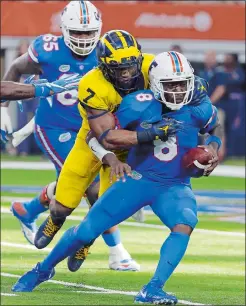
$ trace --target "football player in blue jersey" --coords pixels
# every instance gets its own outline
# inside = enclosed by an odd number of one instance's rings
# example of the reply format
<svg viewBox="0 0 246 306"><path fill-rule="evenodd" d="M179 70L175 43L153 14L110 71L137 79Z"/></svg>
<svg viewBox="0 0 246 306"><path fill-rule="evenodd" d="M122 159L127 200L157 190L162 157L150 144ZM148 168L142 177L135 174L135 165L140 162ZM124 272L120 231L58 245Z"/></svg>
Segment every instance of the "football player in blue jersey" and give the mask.
<svg viewBox="0 0 246 306"><path fill-rule="evenodd" d="M55 36L50 34L42 35L36 38L30 46L27 53L16 59L7 72L4 77L4 81L19 81L21 74L37 74L51 82L55 80L65 78L71 74L77 73L82 76L92 69L97 66L96 47L101 34L102 22L100 14L96 7L90 1L71 1L64 9L61 15L61 24L62 36ZM41 100L35 116L35 129L34 134L38 145L54 165L58 176L65 160L73 146L78 132L82 124L82 120L78 110L77 90L73 90L55 95L49 100ZM21 223L22 230L27 240L32 244L37 230L35 221L38 215L47 210L56 188L56 182L52 182L42 190L41 195L28 202L13 202L11 208L14 215ZM110 256L109 264L110 268L118 270L139 270L139 264L132 260L130 255L121 243L120 233L117 227L104 232L103 237L111 253L115 256ZM11 128L10 119L7 115L6 105L4 105L5 115L1 124L1 130L11 133ZM83 255L84 260L87 255L87 250L85 247ZM88 196L89 190L86 191ZM124 262L123 266L120 262Z"/></svg>
<svg viewBox="0 0 246 306"><path fill-rule="evenodd" d="M50 83L45 79L34 80L35 74L26 79L24 84L15 82L7 81L1 81L1 89L0 91L1 99L0 103L5 103L6 100L13 101L21 99L27 99L36 97L40 97L44 98L56 94L75 89L77 89L80 78L79 74L75 74L67 77L63 79L54 81ZM1 130L1 143L7 143L11 134L7 134L6 130ZM9 116L8 112L6 107L1 109L1 122L6 120ZM10 118L8 122L11 122ZM25 100L28 102L29 100Z"/></svg>
<svg viewBox="0 0 246 306"><path fill-rule="evenodd" d="M23 275L12 288L13 291L31 291L41 283L51 278L55 273L54 267L67 256L72 257L80 247L94 240L107 228L125 220L142 207L150 205L153 211L168 228L171 232L163 244L160 251L160 259L153 277L140 291L135 298L135 302L159 304L176 304L178 299L174 296L161 290L185 254L191 235L198 221L196 200L191 187L190 180L191 175L182 165L182 158L188 150L198 145L198 133L208 133L205 148L211 152L213 156L203 174L208 176L218 164L218 153L221 143L222 132L217 117L217 109L212 105L207 93L207 84L201 79L193 75L193 70L188 61L182 54L170 51L162 53L156 56L149 71L151 90L138 91L129 95L124 98L116 114L117 120L117 132L121 139L112 141L111 149L118 149L123 146L116 144L125 142L125 146L130 146L129 135L126 137L125 129L136 131L135 137L139 139L149 137L152 141L139 144L131 148L128 155L128 163L134 170L125 182L118 181L109 188L97 201L81 224L66 231L61 239L47 257L32 270ZM175 133L165 139L151 138L151 128L156 128L156 122L168 122L167 129L172 128L172 122L179 122ZM106 151L103 161L112 167L113 171L120 168L116 156ZM88 142L93 151L102 155L103 148L94 136ZM125 165L121 165L121 171L127 172ZM101 222L94 222L100 217ZM134 189L134 197L131 195Z"/></svg>

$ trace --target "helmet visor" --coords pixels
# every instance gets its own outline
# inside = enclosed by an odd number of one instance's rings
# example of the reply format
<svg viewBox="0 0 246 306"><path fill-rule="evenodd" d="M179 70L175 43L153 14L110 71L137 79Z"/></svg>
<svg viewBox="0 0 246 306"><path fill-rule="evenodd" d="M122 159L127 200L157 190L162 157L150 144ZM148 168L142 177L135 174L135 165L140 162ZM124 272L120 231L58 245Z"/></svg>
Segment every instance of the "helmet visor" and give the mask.
<svg viewBox="0 0 246 306"><path fill-rule="evenodd" d="M156 85L155 90L159 93L159 97L160 101L166 104L169 108L174 110L177 109L181 108L183 105L188 104L191 100L193 94L194 86L194 76L190 76L192 77L179 78L174 80L170 79L160 80L155 83Z"/></svg>
<svg viewBox="0 0 246 306"><path fill-rule="evenodd" d="M70 28L69 33L69 40L72 48L77 54L86 55L92 51L96 45L97 42L99 37L99 31L97 30L85 31L71 30Z"/></svg>
<svg viewBox="0 0 246 306"><path fill-rule="evenodd" d="M116 87L121 90L131 90L135 89L135 86L138 79L141 73L141 62L142 61L138 60L127 64L116 64L118 65L109 64L107 65L109 77L113 82L115 86Z"/></svg>

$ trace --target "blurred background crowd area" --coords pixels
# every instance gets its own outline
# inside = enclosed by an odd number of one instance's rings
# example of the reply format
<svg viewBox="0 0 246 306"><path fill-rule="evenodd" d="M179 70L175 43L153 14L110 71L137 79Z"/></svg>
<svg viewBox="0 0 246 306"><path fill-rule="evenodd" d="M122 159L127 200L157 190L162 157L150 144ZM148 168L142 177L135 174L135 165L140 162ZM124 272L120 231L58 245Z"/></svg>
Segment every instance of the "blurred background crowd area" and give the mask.
<svg viewBox="0 0 246 306"><path fill-rule="evenodd" d="M225 159L235 157L240 158L245 156L245 99L246 95L245 74L245 1L91 1L101 10L103 21L103 32L113 29L123 29L128 31L136 37L141 45L143 52L157 53L169 50L173 50L183 53L190 61L195 70L195 74L201 76L209 82L209 95L212 102L219 110L220 121L226 131L220 158ZM15 58L26 52L31 41L38 35L50 33L60 36L60 13L68 1L1 1L1 79ZM36 98L31 103L23 103L24 111L20 112L16 103L12 102L10 107L15 130L23 127L32 117L39 102ZM15 150L10 144L1 149L13 155L20 155L41 154L32 135ZM27 77L23 76L22 81Z"/></svg>

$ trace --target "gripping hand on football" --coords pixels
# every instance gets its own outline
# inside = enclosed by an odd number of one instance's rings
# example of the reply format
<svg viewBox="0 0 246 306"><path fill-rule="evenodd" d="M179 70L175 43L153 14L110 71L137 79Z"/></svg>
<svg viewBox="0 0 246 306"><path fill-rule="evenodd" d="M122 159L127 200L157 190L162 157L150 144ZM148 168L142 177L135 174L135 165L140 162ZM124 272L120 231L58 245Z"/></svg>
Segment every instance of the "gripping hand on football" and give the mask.
<svg viewBox="0 0 246 306"><path fill-rule="evenodd" d="M53 82L48 82L48 80L44 79L34 80L34 76L28 77L30 78L26 79L25 83L28 83L32 84L35 88L35 97L48 97L52 95L60 93L65 91L69 91L78 88L78 84L81 78L82 77L78 74L74 74L69 76L62 79L57 80Z"/></svg>
<svg viewBox="0 0 246 306"><path fill-rule="evenodd" d="M203 175L205 176L209 176L216 167L218 166L219 162L218 152L210 145L200 145L199 147L203 148L209 152L210 152L213 157L208 163L208 166L204 171Z"/></svg>
<svg viewBox="0 0 246 306"><path fill-rule="evenodd" d="M177 132L181 130L183 126L183 123L174 119L170 118L164 118L159 122L154 124L149 128L144 131L141 131L137 133L138 141L138 143L142 143L149 142L155 140L161 139L163 141L167 141L169 137L170 137L174 136Z"/></svg>

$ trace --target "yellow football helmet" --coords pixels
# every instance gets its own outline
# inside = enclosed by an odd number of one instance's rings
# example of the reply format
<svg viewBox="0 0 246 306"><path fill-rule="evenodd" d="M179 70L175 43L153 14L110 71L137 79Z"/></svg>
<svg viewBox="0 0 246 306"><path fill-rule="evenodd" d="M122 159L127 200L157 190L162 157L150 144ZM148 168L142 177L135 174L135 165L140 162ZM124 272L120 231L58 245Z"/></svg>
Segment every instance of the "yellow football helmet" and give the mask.
<svg viewBox="0 0 246 306"><path fill-rule="evenodd" d="M127 92L132 91L136 89L137 81L141 74L141 69L143 57L142 56L141 47L133 36L127 32L122 30L111 30L113 31L106 32L101 38L98 44L97 49L97 54L99 66L103 73L105 78L113 84L116 89Z"/></svg>

